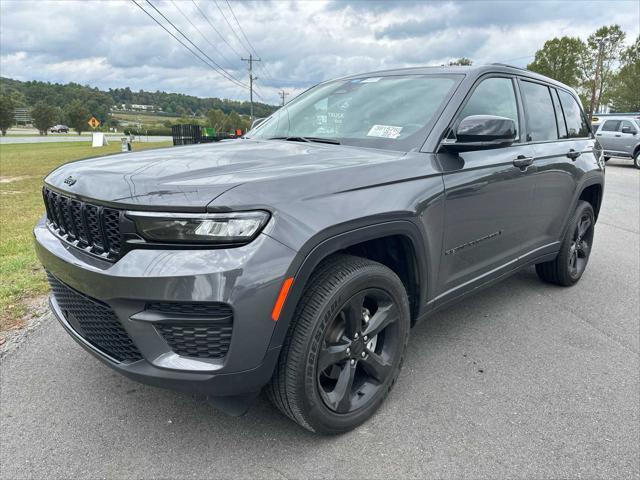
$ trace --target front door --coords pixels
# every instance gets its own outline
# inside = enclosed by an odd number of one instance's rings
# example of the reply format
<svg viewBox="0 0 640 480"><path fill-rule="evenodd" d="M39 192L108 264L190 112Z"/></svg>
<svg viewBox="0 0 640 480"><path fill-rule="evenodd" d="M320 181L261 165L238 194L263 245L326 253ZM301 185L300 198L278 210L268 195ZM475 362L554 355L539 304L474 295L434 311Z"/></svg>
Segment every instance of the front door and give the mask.
<svg viewBox="0 0 640 480"><path fill-rule="evenodd" d="M533 189L532 172L536 168L525 164L532 159L532 147L520 142L520 137L513 146L458 153L439 153L438 157L444 172L443 177L445 192L445 212L442 259L440 267L436 301L445 300L482 281L486 277L506 267L528 248L528 229ZM517 126L521 124L515 80L505 76L492 76L482 80L476 86L452 126L454 130L460 120L471 115L495 115L513 119Z"/></svg>

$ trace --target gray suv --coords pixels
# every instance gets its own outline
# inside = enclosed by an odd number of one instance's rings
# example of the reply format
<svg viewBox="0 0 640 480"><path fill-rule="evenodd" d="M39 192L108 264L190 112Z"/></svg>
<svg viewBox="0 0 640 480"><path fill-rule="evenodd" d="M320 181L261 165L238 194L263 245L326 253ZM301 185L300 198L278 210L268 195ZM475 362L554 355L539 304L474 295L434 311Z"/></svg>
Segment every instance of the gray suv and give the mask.
<svg viewBox="0 0 640 480"><path fill-rule="evenodd" d="M605 161L608 161L610 157L614 156L616 157L631 158L636 168L640 168L640 117L622 116L608 116L600 125L596 133L597 139L602 148Z"/></svg>
<svg viewBox="0 0 640 480"><path fill-rule="evenodd" d="M34 229L36 250L52 284L51 308L64 328L82 347L110 367L131 378L152 385L203 394L226 412L241 414L263 388L282 413L311 431L327 434L346 432L368 419L383 402L399 375L411 329L438 310L533 264L541 280L567 287L579 282L589 259L605 181L602 158L574 91L548 78L506 65L418 68L360 74L322 83L294 99L241 139L70 162L46 176L43 191L46 213Z"/></svg>

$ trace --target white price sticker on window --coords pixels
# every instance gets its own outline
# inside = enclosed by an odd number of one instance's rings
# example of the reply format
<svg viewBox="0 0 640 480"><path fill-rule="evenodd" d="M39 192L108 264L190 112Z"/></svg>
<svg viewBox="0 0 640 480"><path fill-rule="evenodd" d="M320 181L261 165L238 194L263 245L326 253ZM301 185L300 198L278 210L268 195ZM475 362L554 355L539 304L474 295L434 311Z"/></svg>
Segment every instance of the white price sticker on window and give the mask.
<svg viewBox="0 0 640 480"><path fill-rule="evenodd" d="M399 137L402 131L402 127L395 126L381 125L373 125L366 136L384 138L388 138L395 139Z"/></svg>

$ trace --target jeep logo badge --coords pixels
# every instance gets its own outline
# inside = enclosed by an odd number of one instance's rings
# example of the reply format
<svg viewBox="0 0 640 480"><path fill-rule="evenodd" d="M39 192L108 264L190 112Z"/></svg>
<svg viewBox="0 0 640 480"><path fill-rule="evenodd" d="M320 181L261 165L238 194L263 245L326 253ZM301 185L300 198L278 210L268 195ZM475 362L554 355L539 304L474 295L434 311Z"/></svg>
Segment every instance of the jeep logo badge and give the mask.
<svg viewBox="0 0 640 480"><path fill-rule="evenodd" d="M68 176L64 181L64 183L70 186L74 185L77 181L73 176Z"/></svg>

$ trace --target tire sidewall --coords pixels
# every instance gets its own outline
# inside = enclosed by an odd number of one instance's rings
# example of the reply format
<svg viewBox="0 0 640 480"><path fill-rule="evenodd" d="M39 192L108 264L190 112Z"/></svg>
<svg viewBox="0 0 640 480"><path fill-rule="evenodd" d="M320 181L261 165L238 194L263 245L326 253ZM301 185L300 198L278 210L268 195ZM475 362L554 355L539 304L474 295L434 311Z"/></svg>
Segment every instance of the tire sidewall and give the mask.
<svg viewBox="0 0 640 480"><path fill-rule="evenodd" d="M408 338L410 318L409 308L406 292L400 280L387 267L380 266L374 274L370 268L366 273L360 272L349 276L328 298L316 314L315 324L306 347L305 361L301 362L304 371L299 373L299 378L304 380L298 384L298 398L303 399L306 419L315 430L322 433L334 434L350 430L367 420L380 406L395 382L401 367ZM399 337L400 345L393 361L394 369L378 392L378 396L370 404L355 411L345 414L338 414L330 410L323 402L317 383L317 359L323 342L326 329L343 306L353 295L367 288L378 288L388 293L396 304L400 313L399 326Z"/></svg>

